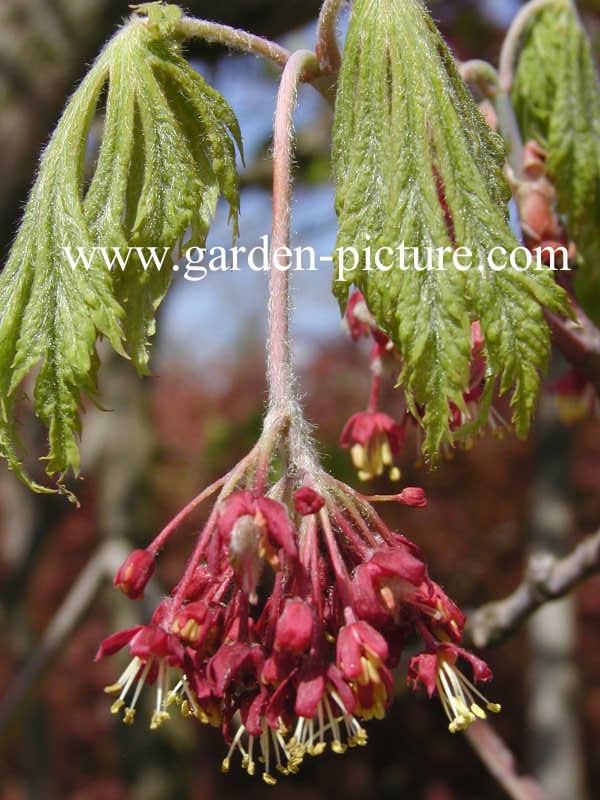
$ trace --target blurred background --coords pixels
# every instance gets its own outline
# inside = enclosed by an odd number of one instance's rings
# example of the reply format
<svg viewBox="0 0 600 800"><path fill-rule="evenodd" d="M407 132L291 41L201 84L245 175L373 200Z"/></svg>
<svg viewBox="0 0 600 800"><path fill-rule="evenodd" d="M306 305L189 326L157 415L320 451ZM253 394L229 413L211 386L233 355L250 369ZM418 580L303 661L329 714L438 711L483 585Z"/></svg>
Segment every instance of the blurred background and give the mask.
<svg viewBox="0 0 600 800"><path fill-rule="evenodd" d="M74 510L64 499L31 495L0 465L0 800L150 800L272 797L317 800L339 793L349 800L410 797L416 800L492 800L504 797L461 735L450 736L439 703L407 691L400 676L396 701L384 722L368 725L370 745L340 756L327 753L271 789L234 768L228 776L219 772L225 746L218 732L178 719L151 734L142 723L126 729L112 716L102 688L117 676L117 662L92 663L99 641L113 631L148 618L154 602L177 581L203 514L197 513L163 554L148 602L134 604L112 590L110 576L131 546L143 546L200 488L228 469L250 447L259 431L265 393L263 373L266 275L246 271L211 275L196 284L177 278L162 308L154 348L154 375L140 383L127 363L107 354L101 372L101 400L110 413L88 408L82 443L84 481L77 487L82 509ZM432 575L466 611L507 594L519 584L531 553L543 550L559 555L600 526L600 422L590 419L568 429L558 420L554 398L546 394L530 442L520 443L511 436L483 439L433 472L418 463L416 441L408 441L401 462L405 485L423 485L430 499L427 510L393 509L385 517L426 551ZM592 800L600 783L600 577L588 580L570 599L546 606L510 640L484 653L496 675L488 695L504 705L494 724L516 755L521 767L537 777L554 800ZM14 235L39 154L68 96L108 36L129 12L123 0L0 0L0 250L5 256ZM329 290L330 274L325 270L293 275L294 345L309 419L315 424L325 463L342 479L355 482L347 454L337 446L344 420L365 406L369 380L365 348L350 343ZM253 246L270 229L271 129L277 72L254 58L196 45L187 52L201 73L225 95L239 117L245 142L240 245ZM307 87L300 92L292 246L312 245L320 255L330 253L336 236L329 162L331 113L314 89ZM313 47L319 0L233 0L223 3L187 1L186 11L274 38L290 48ZM458 57L496 60L504 32L520 4L511 0L431 0L429 6ZM597 46L600 42L600 8L597 0L578 3ZM219 211L208 243L230 246L224 210ZM33 453L42 450L42 431L24 419ZM391 391L384 407L392 416L400 405ZM564 368L558 361L552 365L552 379Z"/></svg>

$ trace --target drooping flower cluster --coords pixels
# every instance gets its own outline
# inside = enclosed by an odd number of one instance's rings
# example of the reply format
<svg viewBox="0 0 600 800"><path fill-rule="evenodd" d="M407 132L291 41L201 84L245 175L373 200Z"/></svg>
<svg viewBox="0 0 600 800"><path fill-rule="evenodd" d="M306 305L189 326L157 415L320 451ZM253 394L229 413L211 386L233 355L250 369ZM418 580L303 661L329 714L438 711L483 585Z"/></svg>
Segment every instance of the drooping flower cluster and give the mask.
<svg viewBox="0 0 600 800"><path fill-rule="evenodd" d="M379 411L380 388L382 377L386 370L398 369L402 359L388 336L378 328L361 292L356 290L351 296L346 307L346 321L349 332L355 341L363 337L372 337L373 343L370 358L370 367L372 374L371 390L367 410L353 415L344 426L340 440L341 445L350 450L353 463L358 472L359 479L365 481L381 476L387 471L390 480L400 480L401 474L394 462L402 450L408 429L414 427L419 437L425 409L417 405L412 409L403 403L398 423L393 417ZM471 324L471 353L469 383L463 395L462 408L452 402L448 403L449 426L456 442L468 445L471 441L473 424L483 413L487 425L494 434L500 434L506 426L505 420L485 396L486 384L486 362L484 354L484 342L479 321Z"/></svg>
<svg viewBox="0 0 600 800"><path fill-rule="evenodd" d="M156 687L150 728L158 728L177 707L183 715L222 729L229 748L222 765L227 771L237 755L249 775L260 769L266 783L275 783L275 774L296 772L307 755L319 755L329 746L336 754L367 742L365 722L383 717L393 698L392 670L397 666L406 641L417 636L424 643L423 652L411 660L408 676L413 687L422 682L429 695L437 693L448 716L450 731L460 730L499 706L485 701L473 684L492 677L486 665L459 646L465 617L428 574L422 552L406 538L388 528L365 497L332 478L305 457L297 461L290 475L266 490L269 456L259 447L215 487L222 488L180 582L156 610L150 623L116 633L100 644L97 659L128 646L131 660L116 683L105 689L116 697L110 709L127 723L134 721L145 684ZM130 597L139 598L153 571L155 556L167 538L164 531L146 551L135 551L118 572L114 583ZM426 504L422 490L407 487L395 499L412 507ZM455 664L460 657L473 665L473 682L465 677Z"/></svg>

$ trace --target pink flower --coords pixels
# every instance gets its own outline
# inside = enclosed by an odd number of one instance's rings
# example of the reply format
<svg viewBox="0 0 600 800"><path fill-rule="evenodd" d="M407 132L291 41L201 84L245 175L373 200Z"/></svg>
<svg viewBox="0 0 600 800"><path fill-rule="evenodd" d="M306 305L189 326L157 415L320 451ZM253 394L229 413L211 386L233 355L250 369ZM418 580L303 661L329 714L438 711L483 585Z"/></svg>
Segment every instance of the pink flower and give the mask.
<svg viewBox="0 0 600 800"><path fill-rule="evenodd" d="M268 544L273 548L280 548L291 558L297 558L296 534L294 527L290 520L286 507L281 503L261 495L257 495L248 490L242 490L234 493L226 500L220 514L219 527L223 538L227 540L235 523L243 516L250 516L267 540Z"/></svg>
<svg viewBox="0 0 600 800"><path fill-rule="evenodd" d="M234 492L226 501L219 515L219 529L222 539L228 544L228 557L242 589L247 595L253 605L258 600L256 589L266 561L276 570L280 563L279 550L292 559L297 559L296 533L285 506L278 502L247 490Z"/></svg>
<svg viewBox="0 0 600 800"><path fill-rule="evenodd" d="M343 429L340 442L343 447L351 448L351 454L354 465L358 471L358 475L361 480L368 480L381 475L388 467L391 480L397 480L400 476L398 468L394 466L394 456L400 452L404 441L404 428L398 424L390 417L384 413L367 411L358 413L352 416Z"/></svg>
<svg viewBox="0 0 600 800"><path fill-rule="evenodd" d="M377 666L386 662L388 655L388 648L386 639L365 621L358 621L342 628L338 634L337 645L337 664L343 676L350 680L357 680L363 673L363 659L368 659Z"/></svg>
<svg viewBox="0 0 600 800"><path fill-rule="evenodd" d="M176 615L173 622L172 631L180 637L182 641L196 649L201 647L205 653L211 653L219 637L221 626L222 610L218 607L210 607L202 600L185 604Z"/></svg>
<svg viewBox="0 0 600 800"><path fill-rule="evenodd" d="M187 660L185 648L177 637L168 633L156 624L135 627L121 631L109 637L102 642L95 657L96 661L115 653L128 644L132 659L116 683L106 687L105 692L119 695L111 707L111 713L116 714L124 708L123 722L130 724L134 721L137 701L144 685L156 684L157 689L155 710L152 716L150 727L154 729L160 726L169 716L167 709L169 693L169 672L172 667L183 669ZM132 694L131 705L125 706L126 698Z"/></svg>
<svg viewBox="0 0 600 800"><path fill-rule="evenodd" d="M436 691L449 720L449 729L452 733L467 728L474 720L486 718L486 710L495 713L500 712L500 706L487 700L474 685L456 666L456 662L460 656L472 665L474 681L489 681L493 675L485 662L466 650L450 642L438 643L430 650L412 658L409 665L408 682L415 690L420 682L431 698Z"/></svg>

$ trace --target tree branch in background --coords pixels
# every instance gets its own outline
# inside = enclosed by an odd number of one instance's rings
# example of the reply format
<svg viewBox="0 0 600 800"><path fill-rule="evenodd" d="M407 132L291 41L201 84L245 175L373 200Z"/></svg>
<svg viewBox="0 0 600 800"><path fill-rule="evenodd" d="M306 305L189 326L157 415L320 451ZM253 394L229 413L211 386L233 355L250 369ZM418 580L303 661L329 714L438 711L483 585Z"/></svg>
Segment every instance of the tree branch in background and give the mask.
<svg viewBox="0 0 600 800"><path fill-rule="evenodd" d="M56 613L31 657L9 687L0 704L0 750L12 740L11 734L12 724L24 713L38 686L40 677L59 653L66 642L73 634L82 618L91 605L104 581L113 575L130 551L126 542L113 540L100 546L91 558L73 585L69 593Z"/></svg>
<svg viewBox="0 0 600 800"><path fill-rule="evenodd" d="M586 578L600 572L600 531L583 540L567 557L557 559L547 555L531 557L525 579L514 592L502 600L486 604L470 615L465 632L465 640L479 648L497 644L512 634L523 621L544 604L565 595Z"/></svg>
<svg viewBox="0 0 600 800"><path fill-rule="evenodd" d="M545 800L546 796L541 787L530 776L518 775L515 757L488 722L481 720L470 726L465 732L465 736L478 756L499 784L513 800Z"/></svg>

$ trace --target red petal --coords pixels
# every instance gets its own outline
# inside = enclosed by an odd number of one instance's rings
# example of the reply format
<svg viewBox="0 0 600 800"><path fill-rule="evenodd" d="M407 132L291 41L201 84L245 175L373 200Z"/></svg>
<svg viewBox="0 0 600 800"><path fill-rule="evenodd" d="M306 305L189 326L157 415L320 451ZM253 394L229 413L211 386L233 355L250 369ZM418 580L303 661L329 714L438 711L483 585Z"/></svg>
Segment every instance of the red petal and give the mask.
<svg viewBox="0 0 600 800"><path fill-rule="evenodd" d="M256 503L254 496L249 490L241 490L235 492L225 501L224 505L219 514L219 529L223 537L227 537L236 521L239 517L247 514L253 515L255 511Z"/></svg>
<svg viewBox="0 0 600 800"><path fill-rule="evenodd" d="M103 640L99 647L94 660L99 661L106 656L112 655L120 650L141 630L143 626L139 625L115 633Z"/></svg>
<svg viewBox="0 0 600 800"><path fill-rule="evenodd" d="M354 626L350 625L345 627L340 630L337 640L336 649L337 663L340 670L345 677L350 680L355 680L361 675L362 671L361 661L362 651L360 640L353 629Z"/></svg>
<svg viewBox="0 0 600 800"><path fill-rule="evenodd" d="M471 652L452 643L443 643L440 648L444 655L451 654L453 657L453 664L459 656L466 660L472 665L474 681L489 681L493 676L491 670L485 661L471 653Z"/></svg>
<svg viewBox="0 0 600 800"><path fill-rule="evenodd" d="M296 532L294 527L289 518L286 508L280 503L269 498L259 497L256 501L257 508L261 511L267 523L268 534L273 544L283 549L291 558L297 558Z"/></svg>
<svg viewBox="0 0 600 800"><path fill-rule="evenodd" d="M322 699L325 687L324 675L320 674L315 677L300 682L297 689L295 708L295 713L300 716L311 719L315 716L319 703Z"/></svg>
<svg viewBox="0 0 600 800"><path fill-rule="evenodd" d="M354 416L354 422L352 430L352 440L357 443L364 445L370 440L378 428L378 417L385 417L385 415L376 414L368 412L362 412Z"/></svg>
<svg viewBox="0 0 600 800"><path fill-rule="evenodd" d="M375 576L391 575L405 580L414 585L418 585L423 581L426 576L426 568L424 563L412 555L407 548L401 546L386 549L382 549L375 553L368 563L369 571Z"/></svg>
<svg viewBox="0 0 600 800"><path fill-rule="evenodd" d="M436 680L438 659L435 653L423 653L412 658L409 665L407 681L408 685L412 684L412 688L416 690L420 681L431 698L436 688Z"/></svg>

